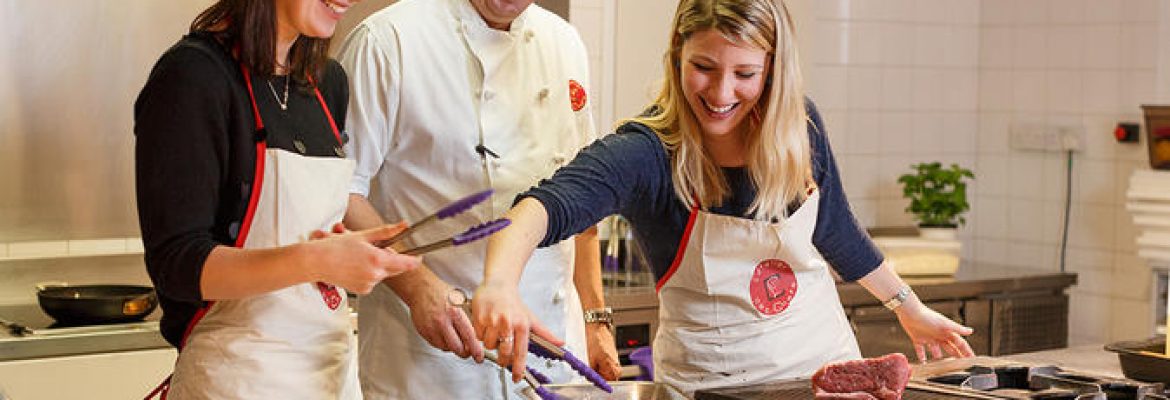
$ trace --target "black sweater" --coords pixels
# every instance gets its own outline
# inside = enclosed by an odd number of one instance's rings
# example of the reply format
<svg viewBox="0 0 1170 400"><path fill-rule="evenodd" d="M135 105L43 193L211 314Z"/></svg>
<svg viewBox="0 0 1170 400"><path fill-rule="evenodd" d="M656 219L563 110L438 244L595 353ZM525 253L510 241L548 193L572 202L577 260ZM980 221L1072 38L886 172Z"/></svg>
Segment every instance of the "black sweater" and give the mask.
<svg viewBox="0 0 1170 400"><path fill-rule="evenodd" d="M160 57L135 103L136 167L137 202L147 270L158 293L163 313L160 330L168 342L178 347L185 327L204 301L199 284L204 262L214 246L233 245L248 204L255 163L255 120L241 70L229 51L207 33L193 33L183 38ZM305 155L335 157L336 138L312 89L291 84L287 111L281 111L275 97L284 95L285 78L252 76L254 93L267 133L268 147L298 152L303 147ZM318 85L339 128L343 127L349 93L345 73L337 62L330 60Z"/></svg>

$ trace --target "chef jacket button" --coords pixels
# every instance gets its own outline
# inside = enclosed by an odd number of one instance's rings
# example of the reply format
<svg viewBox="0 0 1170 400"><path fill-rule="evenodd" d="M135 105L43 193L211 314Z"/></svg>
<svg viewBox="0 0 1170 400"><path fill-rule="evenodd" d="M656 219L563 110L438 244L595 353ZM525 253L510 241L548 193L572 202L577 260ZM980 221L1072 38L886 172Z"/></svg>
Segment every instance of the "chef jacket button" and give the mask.
<svg viewBox="0 0 1170 400"><path fill-rule="evenodd" d="M493 92L489 90L484 90L483 92L483 96L484 100L491 100L494 96L494 92Z"/></svg>
<svg viewBox="0 0 1170 400"><path fill-rule="evenodd" d="M534 31L530 30L526 30L524 35L525 39L526 42L531 41L535 35Z"/></svg>
<svg viewBox="0 0 1170 400"><path fill-rule="evenodd" d="M548 97L550 92L548 88L543 88L539 91L538 96L538 98L542 100L547 98Z"/></svg>
<svg viewBox="0 0 1170 400"><path fill-rule="evenodd" d="M299 139L294 139L293 143L294 147L298 153L302 154L302 155L306 153L307 150L305 144Z"/></svg>
<svg viewBox="0 0 1170 400"><path fill-rule="evenodd" d="M554 303L560 303L564 300L565 296L565 292L563 288L562 289L558 289L554 294L552 299Z"/></svg>

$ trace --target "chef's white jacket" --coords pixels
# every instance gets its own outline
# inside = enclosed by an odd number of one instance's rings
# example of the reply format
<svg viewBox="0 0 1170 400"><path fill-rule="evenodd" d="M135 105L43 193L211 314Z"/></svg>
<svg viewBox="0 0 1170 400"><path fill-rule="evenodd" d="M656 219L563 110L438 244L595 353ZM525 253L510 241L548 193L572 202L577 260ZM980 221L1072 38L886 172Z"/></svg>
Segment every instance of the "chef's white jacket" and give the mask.
<svg viewBox="0 0 1170 400"><path fill-rule="evenodd" d="M403 0L368 17L347 38L338 57L351 78L347 154L358 162L350 192L365 195L387 221L417 221L452 201L490 186L497 191L491 202L413 233L409 245L430 243L502 215L511 205L515 196L572 159L578 149L596 138L587 91L589 78L586 51L575 29L559 17L533 4L504 31L489 28L467 0ZM490 364L479 365L433 348L414 330L408 309L388 287L381 285L361 300L359 313L360 369L365 398L516 398L517 386ZM570 350L585 355L583 318L573 282L573 242L567 240L534 253L519 284L523 300L546 326L568 341ZM484 241L427 254L423 262L446 282L469 291L483 279ZM556 382L574 377L562 363L552 364L530 358L530 366L547 371Z"/></svg>

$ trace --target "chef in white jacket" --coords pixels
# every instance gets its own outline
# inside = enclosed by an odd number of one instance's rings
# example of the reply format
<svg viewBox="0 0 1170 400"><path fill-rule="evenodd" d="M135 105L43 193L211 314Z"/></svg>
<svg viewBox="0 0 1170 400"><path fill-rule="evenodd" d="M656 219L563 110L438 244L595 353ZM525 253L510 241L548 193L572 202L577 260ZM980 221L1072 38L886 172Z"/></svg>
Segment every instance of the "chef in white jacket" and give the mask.
<svg viewBox="0 0 1170 400"><path fill-rule="evenodd" d="M579 149L596 138L587 91L589 74L585 49L574 27L528 0L403 0L369 16L348 36L338 58L350 76L352 98L347 121L350 138L345 152L357 161L345 223L353 229L380 224L383 220L415 222L454 200L491 186L497 193L488 203L423 228L409 236L406 245L426 244L503 215L516 195L567 162ZM425 255L424 267L378 286L359 303L360 375L366 399L412 399L517 398L520 387L509 381L510 374L482 362L483 351L464 312L448 303L456 288L470 292L483 278L483 242ZM565 338L569 349L578 354L590 353L591 363L610 379L616 379L619 372L613 338L604 317L595 229L535 253L525 270L523 300L555 336ZM529 365L547 374L554 382L564 382L576 376L563 364L533 360ZM602 319L586 323L582 306Z"/></svg>

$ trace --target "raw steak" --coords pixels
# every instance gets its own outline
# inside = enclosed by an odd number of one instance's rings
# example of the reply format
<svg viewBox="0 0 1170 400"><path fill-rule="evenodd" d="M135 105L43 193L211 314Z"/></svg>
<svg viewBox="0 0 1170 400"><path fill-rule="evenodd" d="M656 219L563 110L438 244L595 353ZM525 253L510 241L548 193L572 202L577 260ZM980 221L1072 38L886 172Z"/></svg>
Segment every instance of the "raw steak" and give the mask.
<svg viewBox="0 0 1170 400"><path fill-rule="evenodd" d="M902 353L893 353L882 357L831 363L824 366L813 375L812 382L817 399L891 400L897 400L901 398L910 377L910 367L907 359Z"/></svg>

